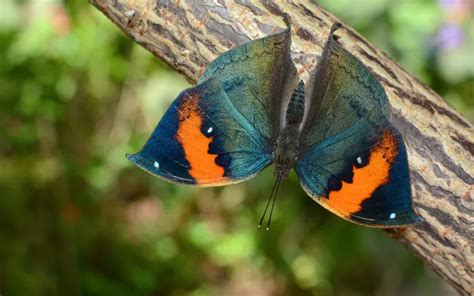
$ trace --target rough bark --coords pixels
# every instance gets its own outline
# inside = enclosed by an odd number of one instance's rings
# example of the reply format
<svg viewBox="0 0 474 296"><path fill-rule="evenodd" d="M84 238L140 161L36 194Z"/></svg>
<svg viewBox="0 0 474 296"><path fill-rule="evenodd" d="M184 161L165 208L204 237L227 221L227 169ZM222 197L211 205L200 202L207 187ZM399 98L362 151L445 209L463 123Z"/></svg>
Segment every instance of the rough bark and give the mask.
<svg viewBox="0 0 474 296"><path fill-rule="evenodd" d="M408 147L415 208L426 221L418 225L388 232L391 236L404 244L461 294L472 295L474 266L473 246L474 230L473 205L474 163L474 130L471 124L464 119L437 94L421 82L402 69L398 64L351 29L343 29L338 31L341 43L373 71L384 86L392 107L393 121L402 133ZM90 0L93 4L136 41L186 76L191 82L195 82L207 64L219 55L236 45L270 34L284 27L282 13L289 13L293 27L293 57L304 80L316 64L330 28L337 19L319 6L308 0L281 1L255 0L215 1L119 0Z"/></svg>

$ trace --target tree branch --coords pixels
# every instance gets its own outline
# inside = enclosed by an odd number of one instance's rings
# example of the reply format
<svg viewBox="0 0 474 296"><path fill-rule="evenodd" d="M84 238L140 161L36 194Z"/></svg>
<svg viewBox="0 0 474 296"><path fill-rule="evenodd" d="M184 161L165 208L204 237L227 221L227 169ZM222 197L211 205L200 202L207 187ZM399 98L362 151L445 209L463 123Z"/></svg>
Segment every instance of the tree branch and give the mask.
<svg viewBox="0 0 474 296"><path fill-rule="evenodd" d="M427 265L447 281L459 292L466 295L473 293L473 254L472 249L474 227L472 190L474 182L474 131L471 125L455 111L438 95L421 82L403 70L399 65L352 30L339 30L340 42L373 71L384 86L392 107L393 122L405 137L409 156L415 208L426 222L412 227L389 231L391 236L405 244L413 253L422 258ZM209 1L123 0L89 0L93 4L137 42L165 61L188 78L191 82L195 82L208 63L224 52L237 45L272 33L285 27L282 18L283 11L291 16L293 28L293 57L303 79L307 79L316 64L330 28L337 19L317 5L308 0L278 1L263 0Z"/></svg>

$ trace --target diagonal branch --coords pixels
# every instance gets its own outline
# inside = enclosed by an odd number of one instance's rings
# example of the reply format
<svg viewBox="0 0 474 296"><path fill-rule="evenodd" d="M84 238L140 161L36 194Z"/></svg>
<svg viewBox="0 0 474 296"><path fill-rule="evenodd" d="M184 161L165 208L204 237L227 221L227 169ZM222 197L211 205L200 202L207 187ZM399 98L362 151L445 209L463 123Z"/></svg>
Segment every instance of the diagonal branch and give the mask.
<svg viewBox="0 0 474 296"><path fill-rule="evenodd" d="M390 232L391 236L405 244L412 252L423 259L425 263L453 286L456 290L465 295L473 293L474 258L472 248L474 234L473 201L472 189L474 182L474 128L438 95L422 83L403 70L400 66L353 31L342 29L339 33L344 47L348 49L374 72L385 88L391 104L394 123L403 134L408 147L415 206L426 222L415 226ZM337 19L317 5L307 0L281 1L260 0L220 1L115 0L89 0L94 5L137 42L165 61L192 81L196 81L207 64L219 55L233 47L253 39L265 36L285 27L282 18L283 11L291 16L293 28L293 56L301 76L306 79L315 65L330 28Z"/></svg>

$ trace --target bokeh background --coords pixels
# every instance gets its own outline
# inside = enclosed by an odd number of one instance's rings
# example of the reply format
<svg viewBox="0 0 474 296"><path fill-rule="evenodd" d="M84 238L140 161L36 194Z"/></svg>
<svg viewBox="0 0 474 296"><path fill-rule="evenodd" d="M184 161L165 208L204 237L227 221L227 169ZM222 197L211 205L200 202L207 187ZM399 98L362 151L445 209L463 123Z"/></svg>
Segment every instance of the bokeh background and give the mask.
<svg viewBox="0 0 474 296"><path fill-rule="evenodd" d="M0 295L6 295L259 295L452 295L453 291L401 245L390 239L380 230L368 229L348 223L327 212L310 200L300 188L294 174L283 184L270 232L261 231L256 228L273 181L271 168L247 183L222 188L196 189L172 185L151 176L131 165L123 155L139 149L173 98L189 84L182 77L124 35L120 30L85 1L33 0L26 1L0 0ZM472 15L473 3L467 0L404 0L325 0L318 2L391 56L410 72L429 85L472 122L474 118L474 23Z"/></svg>

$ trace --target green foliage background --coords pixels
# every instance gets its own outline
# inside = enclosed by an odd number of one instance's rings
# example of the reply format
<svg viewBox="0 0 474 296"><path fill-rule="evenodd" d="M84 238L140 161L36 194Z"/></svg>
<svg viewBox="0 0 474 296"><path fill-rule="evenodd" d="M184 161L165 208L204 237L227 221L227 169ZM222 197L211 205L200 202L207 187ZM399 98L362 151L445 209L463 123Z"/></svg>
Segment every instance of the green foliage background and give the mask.
<svg viewBox="0 0 474 296"><path fill-rule="evenodd" d="M453 291L399 244L391 240L381 231L353 225L328 213L309 199L300 188L294 174L282 186L271 231L259 231L256 226L273 183L271 169L247 183L222 188L194 189L172 185L148 175L127 162L124 155L139 149L171 101L189 83L128 38L106 18L84 1L35 0L27 1L3 0L0 6L0 295L262 295L450 295ZM397 1L381 0L333 1L325 0L320 3L380 47L412 73L431 86L470 120L474 119L473 85L474 81L473 49L474 28L467 1ZM455 43L441 33L450 24L456 24L462 33ZM454 14L451 2L467 6Z"/></svg>

